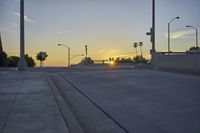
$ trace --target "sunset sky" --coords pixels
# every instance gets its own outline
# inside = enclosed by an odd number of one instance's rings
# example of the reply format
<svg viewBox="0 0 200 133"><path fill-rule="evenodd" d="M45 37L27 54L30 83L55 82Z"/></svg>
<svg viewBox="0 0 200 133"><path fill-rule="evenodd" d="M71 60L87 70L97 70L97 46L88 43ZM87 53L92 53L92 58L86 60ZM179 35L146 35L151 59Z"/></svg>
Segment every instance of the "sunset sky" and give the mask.
<svg viewBox="0 0 200 133"><path fill-rule="evenodd" d="M62 43L71 47L71 55L84 54L84 46L88 44L88 56L92 57L92 59L107 59L110 57L133 57L135 53L133 46L133 42L144 42L143 50L146 56L149 57L149 51L151 48L150 37L146 35L151 26L151 0L25 0L25 7L26 53L35 58L36 54L40 51L45 51L49 55L45 63L46 66L63 66L67 65L67 49L63 47L58 47L57 44ZM184 26L188 25L192 25L200 30L200 0L156 0L156 51L167 51L167 23L174 17L179 16L180 20L174 20L171 24L171 51L184 51L190 47L195 45L195 31ZM19 55L19 0L0 0L0 31L4 49L9 55ZM72 64L80 61L82 57L77 57L72 60ZM36 65L40 65L38 61Z"/></svg>

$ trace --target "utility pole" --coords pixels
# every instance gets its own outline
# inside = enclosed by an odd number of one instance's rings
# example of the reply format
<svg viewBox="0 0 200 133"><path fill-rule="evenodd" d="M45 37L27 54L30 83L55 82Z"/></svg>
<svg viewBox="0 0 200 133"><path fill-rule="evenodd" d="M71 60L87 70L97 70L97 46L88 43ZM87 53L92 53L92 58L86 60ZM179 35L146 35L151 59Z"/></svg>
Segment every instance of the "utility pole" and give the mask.
<svg viewBox="0 0 200 133"><path fill-rule="evenodd" d="M18 70L25 70L25 68L27 65L25 59L25 53L24 55L25 51L25 37L24 30L25 32L24 25L24 0L20 0L20 59L18 65Z"/></svg>

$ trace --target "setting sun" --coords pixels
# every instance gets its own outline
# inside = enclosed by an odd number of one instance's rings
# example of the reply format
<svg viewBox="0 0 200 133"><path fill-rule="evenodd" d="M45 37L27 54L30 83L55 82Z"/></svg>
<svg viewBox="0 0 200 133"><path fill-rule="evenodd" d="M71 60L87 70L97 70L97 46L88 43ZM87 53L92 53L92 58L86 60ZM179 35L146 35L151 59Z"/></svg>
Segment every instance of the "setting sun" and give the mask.
<svg viewBox="0 0 200 133"><path fill-rule="evenodd" d="M114 65L115 63L116 62L112 61L111 60L110 65Z"/></svg>

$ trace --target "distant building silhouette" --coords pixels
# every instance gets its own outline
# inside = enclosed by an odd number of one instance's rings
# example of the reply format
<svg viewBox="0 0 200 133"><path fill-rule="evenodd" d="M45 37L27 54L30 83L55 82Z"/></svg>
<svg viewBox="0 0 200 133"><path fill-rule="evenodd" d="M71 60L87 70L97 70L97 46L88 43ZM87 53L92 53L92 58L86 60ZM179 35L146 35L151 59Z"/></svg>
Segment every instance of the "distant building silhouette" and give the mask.
<svg viewBox="0 0 200 133"><path fill-rule="evenodd" d="M0 35L0 53L4 52L3 51L3 49L1 37L1 32Z"/></svg>

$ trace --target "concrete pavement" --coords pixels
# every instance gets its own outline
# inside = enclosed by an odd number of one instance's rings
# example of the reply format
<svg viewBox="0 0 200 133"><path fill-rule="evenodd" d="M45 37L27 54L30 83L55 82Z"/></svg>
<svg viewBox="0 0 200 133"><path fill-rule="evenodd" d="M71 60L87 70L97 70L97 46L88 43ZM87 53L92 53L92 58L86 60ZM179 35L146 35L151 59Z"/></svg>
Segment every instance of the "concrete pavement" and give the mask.
<svg viewBox="0 0 200 133"><path fill-rule="evenodd" d="M53 74L52 76L51 74L51 79L53 80L63 99L67 105L69 109L73 114L73 115L78 122L80 127L81 127L83 132L86 133L129 133L116 121L115 121L110 117L100 108L93 102L89 100L86 96L81 93L64 79L61 76ZM73 132L76 133L81 133L79 132ZM67 122L70 123L72 122Z"/></svg>
<svg viewBox="0 0 200 133"><path fill-rule="evenodd" d="M32 72L18 72L14 71L10 72L2 71L0 73L0 132L3 133L69 133L68 129L63 118L61 113L56 103L55 99L49 86L46 80L44 73Z"/></svg>
<svg viewBox="0 0 200 133"><path fill-rule="evenodd" d="M181 74L149 70L136 70L122 70L106 71L102 70L96 71L72 72L60 73L60 75L64 75L66 84L70 84L70 83L84 95L87 97L105 112L114 120L118 122L124 129L131 133L158 133L189 133L187 132L196 133L200 133L200 103L199 105L200 97L200 77L196 76ZM83 110L73 102L69 104L74 108L75 106L77 110ZM68 90L67 92L69 96L69 93L73 90ZM95 126L91 121L90 126ZM88 111L90 115L94 115L89 111ZM78 102L81 104L81 101Z"/></svg>
<svg viewBox="0 0 200 133"><path fill-rule="evenodd" d="M29 132L50 133L81 133L85 132L90 133L141 133L189 133L200 133L200 115L200 88L200 76L189 75L165 72L141 69L136 69L133 67L108 68L104 67L96 67L92 66L91 70L89 65L88 67L78 68L65 70L64 68L49 69L44 73L34 69L30 72L0 71L0 125L1 133L25 133ZM52 82L47 82L46 74L51 75Z"/></svg>

